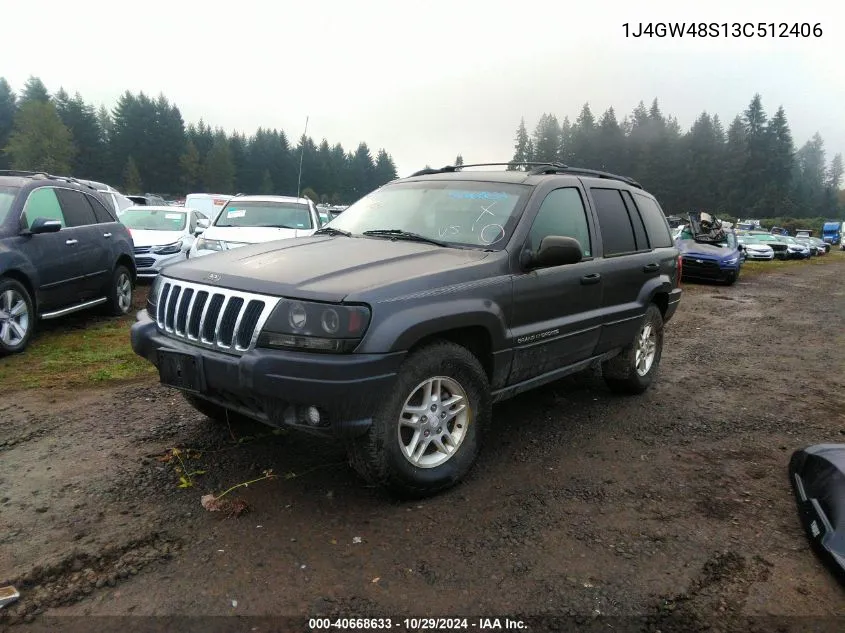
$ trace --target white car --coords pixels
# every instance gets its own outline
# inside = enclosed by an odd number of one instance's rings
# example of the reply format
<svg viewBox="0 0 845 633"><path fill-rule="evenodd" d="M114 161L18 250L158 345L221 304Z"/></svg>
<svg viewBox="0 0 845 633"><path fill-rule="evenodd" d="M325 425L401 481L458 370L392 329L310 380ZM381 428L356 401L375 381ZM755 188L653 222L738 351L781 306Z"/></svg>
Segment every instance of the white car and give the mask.
<svg viewBox="0 0 845 633"><path fill-rule="evenodd" d="M283 196L256 196L237 196L228 201L209 227L198 236L190 251L190 258L207 255L251 244L291 238L309 236L322 226L322 222L315 206L309 199Z"/></svg>
<svg viewBox="0 0 845 633"><path fill-rule="evenodd" d="M746 260L757 260L770 261L774 259L774 251L771 246L760 242L757 242L747 237L740 237L738 240L739 244L743 246L745 254Z"/></svg>
<svg viewBox="0 0 845 633"><path fill-rule="evenodd" d="M167 206L139 206L125 209L118 220L128 228L133 240L138 278L154 278L167 265L185 260L195 240L195 234L208 226L211 220L197 210Z"/></svg>

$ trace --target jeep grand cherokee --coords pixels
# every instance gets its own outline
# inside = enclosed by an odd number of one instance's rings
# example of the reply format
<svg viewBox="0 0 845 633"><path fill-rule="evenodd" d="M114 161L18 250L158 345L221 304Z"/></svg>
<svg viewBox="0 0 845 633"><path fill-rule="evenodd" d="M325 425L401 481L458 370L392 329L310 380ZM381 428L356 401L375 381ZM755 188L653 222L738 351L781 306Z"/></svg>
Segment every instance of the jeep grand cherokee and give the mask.
<svg viewBox="0 0 845 633"><path fill-rule="evenodd" d="M270 425L296 428L335 437L346 443L352 465L368 480L406 496L430 495L463 479L475 460L483 434L490 427L493 403L600 363L607 386L616 392L642 393L655 378L662 352L664 325L680 303L680 264L663 211L654 197L629 178L556 164L528 164L523 171L474 171L461 167L428 169L392 182L365 196L312 236L253 245L168 267L157 279L131 333L133 349L158 367L162 383L179 389L200 412L216 419L242 414Z"/></svg>

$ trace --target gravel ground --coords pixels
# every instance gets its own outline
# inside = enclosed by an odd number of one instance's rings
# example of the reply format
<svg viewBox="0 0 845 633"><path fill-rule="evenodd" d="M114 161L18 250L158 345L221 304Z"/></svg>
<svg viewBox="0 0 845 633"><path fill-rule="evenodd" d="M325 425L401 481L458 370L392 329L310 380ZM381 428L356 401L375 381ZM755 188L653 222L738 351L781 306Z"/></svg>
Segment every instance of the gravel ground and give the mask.
<svg viewBox="0 0 845 633"><path fill-rule="evenodd" d="M668 327L658 381L648 393L634 398L612 396L594 373L580 374L498 406L481 459L465 484L426 502L399 503L362 484L347 466L342 449L319 440L257 426L226 428L197 415L178 394L151 381L67 393L24 392L0 403L0 580L16 584L22 600L0 612L0 629L29 630L72 622L100 629L113 620L55 616L390 616L567 617L566 622L532 620L531 630L586 628L598 624L618 630L769 630L845 613L842 589L811 553L800 526L785 470L791 451L813 443L844 441L845 256L833 252L825 265L796 265L744 280L731 287L688 285L679 311ZM232 493L249 504L250 511L237 517L204 511L199 497L260 476L268 468L278 476ZM194 475L192 487L179 488L175 460L163 461L175 446ZM248 621L220 618L203 622L203 631L217 624ZM238 630L269 630L257 625Z"/></svg>

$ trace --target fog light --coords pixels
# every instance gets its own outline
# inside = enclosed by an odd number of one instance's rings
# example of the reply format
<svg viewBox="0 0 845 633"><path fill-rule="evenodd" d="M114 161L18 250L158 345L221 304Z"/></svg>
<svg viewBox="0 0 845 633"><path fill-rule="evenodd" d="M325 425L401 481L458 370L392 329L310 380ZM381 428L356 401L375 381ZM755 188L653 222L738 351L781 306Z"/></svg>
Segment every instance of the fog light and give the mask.
<svg viewBox="0 0 845 633"><path fill-rule="evenodd" d="M309 423L316 426L320 424L321 420L321 416L319 411L315 406L310 406L307 410L307 415Z"/></svg>

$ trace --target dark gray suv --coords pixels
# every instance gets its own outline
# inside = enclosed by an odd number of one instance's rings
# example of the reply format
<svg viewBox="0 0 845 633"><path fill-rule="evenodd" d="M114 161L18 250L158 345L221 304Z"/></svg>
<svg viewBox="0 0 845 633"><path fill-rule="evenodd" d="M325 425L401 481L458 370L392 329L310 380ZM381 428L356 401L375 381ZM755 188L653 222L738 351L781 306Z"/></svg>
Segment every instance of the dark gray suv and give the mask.
<svg viewBox="0 0 845 633"><path fill-rule="evenodd" d="M266 423L337 437L346 443L351 462L366 479L404 495L423 496L457 483L471 468L490 422L494 403L593 365L601 365L607 385L616 392L642 393L654 379L661 356L664 323L673 316L681 297L679 255L659 203L636 183L624 177L554 164L531 164L523 171L470 171L467 166L428 170L391 182L358 201L313 236L255 245L171 266L158 277L131 333L133 349L158 367L161 381L182 391L199 411L217 420L240 414Z"/></svg>
<svg viewBox="0 0 845 633"><path fill-rule="evenodd" d="M135 264L132 238L127 229L115 219L93 188L81 184L74 179L31 172L0 171L0 355L23 351L31 338L37 319L48 319L101 305L114 315L126 314L130 310L135 279Z"/></svg>

